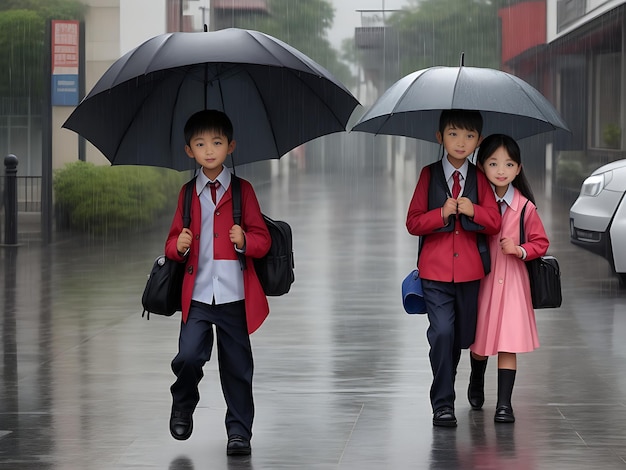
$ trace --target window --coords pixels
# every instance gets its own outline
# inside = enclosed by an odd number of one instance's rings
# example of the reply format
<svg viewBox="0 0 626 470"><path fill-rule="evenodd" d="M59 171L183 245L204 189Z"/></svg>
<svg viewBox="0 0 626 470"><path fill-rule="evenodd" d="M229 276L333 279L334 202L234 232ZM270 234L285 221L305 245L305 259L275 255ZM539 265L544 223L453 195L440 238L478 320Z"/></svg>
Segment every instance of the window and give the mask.
<svg viewBox="0 0 626 470"><path fill-rule="evenodd" d="M571 24L585 15L586 7L586 0L557 0L557 31L559 32Z"/></svg>
<svg viewBox="0 0 626 470"><path fill-rule="evenodd" d="M593 114L592 145L597 148L620 149L622 140L621 104L621 54L617 52L599 54L594 58L593 73L593 98L592 106Z"/></svg>

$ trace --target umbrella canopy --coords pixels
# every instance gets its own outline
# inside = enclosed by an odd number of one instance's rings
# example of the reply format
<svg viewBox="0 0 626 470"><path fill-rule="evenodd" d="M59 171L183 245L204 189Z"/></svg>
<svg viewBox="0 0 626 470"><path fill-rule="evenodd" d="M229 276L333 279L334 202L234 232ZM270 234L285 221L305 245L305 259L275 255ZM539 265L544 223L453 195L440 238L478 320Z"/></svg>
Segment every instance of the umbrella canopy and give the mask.
<svg viewBox="0 0 626 470"><path fill-rule="evenodd" d="M447 109L479 110L484 118L483 135L498 133L508 134L517 140L556 129L570 130L552 105L540 92L518 77L495 69L470 67L447 67L439 66L416 71L404 77L392 85L353 126L352 130L372 133L406 136L437 143L436 135L441 111Z"/></svg>
<svg viewBox="0 0 626 470"><path fill-rule="evenodd" d="M232 28L213 32L173 33L156 36L121 57L108 69L63 125L85 137L114 164L161 166L181 170L194 168L195 162L184 153L183 127L190 115L205 108L223 110L233 122L237 147L233 160L236 165L267 159L279 158L295 147L317 137L346 130L346 124L358 102L350 92L324 68L296 49L268 35L255 31Z"/></svg>

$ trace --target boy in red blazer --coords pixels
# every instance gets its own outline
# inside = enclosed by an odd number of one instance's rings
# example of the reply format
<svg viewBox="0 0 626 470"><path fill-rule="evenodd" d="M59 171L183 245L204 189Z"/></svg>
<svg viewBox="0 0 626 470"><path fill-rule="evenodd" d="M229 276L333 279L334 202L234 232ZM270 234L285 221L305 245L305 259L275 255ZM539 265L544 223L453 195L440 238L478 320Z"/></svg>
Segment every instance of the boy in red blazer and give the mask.
<svg viewBox="0 0 626 470"><path fill-rule="evenodd" d="M210 358L214 340L213 326L215 325L220 378L227 409L225 422L228 438L227 455L250 455L254 408L252 392L253 361L249 335L260 326L269 313L268 303L255 271L252 259L264 256L270 248L271 240L252 186L248 181L241 179L242 226L234 224L232 203L231 174L224 165L225 159L235 148L232 122L222 111L205 110L190 116L184 128L187 155L195 160L201 168L197 173L191 208L191 226L183 229L183 210L184 188L180 192L177 207L165 246L165 254L169 258L186 264L182 293L182 318L179 337L179 351L170 365L177 379L171 387L173 401L170 422L170 432L175 439L184 440L190 437L193 427L192 415L199 400L198 385L203 376L203 367ZM245 253L246 264L243 271L237 253Z"/></svg>
<svg viewBox="0 0 626 470"><path fill-rule="evenodd" d="M489 268L489 261L482 259L478 248L477 234L493 235L499 233L501 217L491 188L486 178L468 159L481 143L482 117L478 111L446 110L441 113L437 138L445 151L441 160L423 168L410 203L406 223L409 233L422 237L418 265L429 321L427 336L430 346L430 359L433 376L430 397L433 414L433 425L453 427L457 425L454 408L455 392L454 387L456 372L462 349L468 348L474 341L477 313L477 302L480 280Z"/></svg>

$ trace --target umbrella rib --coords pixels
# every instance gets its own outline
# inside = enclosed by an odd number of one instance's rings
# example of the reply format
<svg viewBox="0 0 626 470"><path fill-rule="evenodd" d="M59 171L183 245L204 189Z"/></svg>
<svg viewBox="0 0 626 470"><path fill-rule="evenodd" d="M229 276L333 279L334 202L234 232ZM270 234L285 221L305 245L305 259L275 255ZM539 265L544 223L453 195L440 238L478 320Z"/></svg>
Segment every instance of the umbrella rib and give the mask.
<svg viewBox="0 0 626 470"><path fill-rule="evenodd" d="M338 123L345 128L345 124L343 124L341 120L334 110L314 89L307 85L307 87L315 96L319 98L319 99L335 118ZM333 87L337 85L331 82L327 79L318 75L318 79L323 80L327 80ZM288 68L289 73L295 75L295 71ZM356 103L355 106L356 108Z"/></svg>
<svg viewBox="0 0 626 470"><path fill-rule="evenodd" d="M407 86L402 94L396 102L393 108L379 127L379 129L382 129L389 119L394 115L396 110L413 85L418 79L429 72L425 70L425 72L417 76L416 79L411 81L410 85ZM374 135L378 135L378 131L377 133Z"/></svg>
<svg viewBox="0 0 626 470"><path fill-rule="evenodd" d="M542 111L537 105L530 95L524 87L520 86L518 82L511 76L505 72L503 72L507 79L513 82L516 87L528 98L528 102L531 103L539 115L543 115ZM459 81L459 78L463 68L461 65L458 69L457 77L454 88L452 96L454 98ZM548 120L544 119L543 121L551 126L554 131L558 128ZM451 103L449 108L453 109ZM514 113L509 113L512 115L517 115Z"/></svg>
<svg viewBox="0 0 626 470"><path fill-rule="evenodd" d="M537 105L530 95L524 87L520 86L514 78L513 80L512 76L511 76L507 74L507 78L515 83L516 86L528 97L528 101L532 104L538 113L540 115L544 115L542 111ZM551 126L553 130L556 130L557 128L553 123L546 119L543 121L545 122Z"/></svg>
<svg viewBox="0 0 626 470"><path fill-rule="evenodd" d="M116 160L121 146L124 141L126 136L130 130L130 125L126 125L128 126L125 126L124 130L121 136L118 140L117 146L116 146L114 154L113 160L111 160L111 164L114 164L115 160ZM134 121L141 107L137 107L132 117L129 121L131 123ZM148 96L144 97L143 102L147 101Z"/></svg>
<svg viewBox="0 0 626 470"><path fill-rule="evenodd" d="M184 68L184 73L181 74L181 78L176 89L176 94L173 105L172 109L176 109L180 95L182 85L185 81L185 77L190 73L194 66L188 66ZM173 130L174 123L174 119L170 120L169 139L169 148L173 150L174 136L174 128ZM204 84L205 92L205 102L202 107L206 109L206 83Z"/></svg>
<svg viewBox="0 0 626 470"><path fill-rule="evenodd" d="M121 145L124 141L126 136L130 130L130 126L126 126L123 133L121 137L118 141L118 144L115 149L113 160L111 160L112 165L116 159ZM171 150L173 142L172 140L173 136L173 120L170 126L169 139L169 147ZM137 106L133 115L129 122L133 122L136 118L139 112L142 108L143 104L141 106ZM175 102L177 103L180 92L180 84L182 83L182 79L178 86L177 90ZM144 103L151 97L152 93L148 93L143 99L141 103ZM180 75L184 77L189 71L189 68L187 68L184 74ZM144 74L145 77L151 74Z"/></svg>
<svg viewBox="0 0 626 470"><path fill-rule="evenodd" d="M263 110L265 114L267 122L270 123L269 129L270 128L276 154L280 156L283 156L279 153L281 152L277 141L276 134L274 130L274 126L270 124L272 124L271 118L267 111L267 104L264 99L259 87L258 87L257 83L247 69L243 69L254 85L255 89L257 90L257 94L261 100L263 104ZM221 85L220 83L220 96L222 100L222 106L224 107ZM234 166L234 159L233 161L233 168Z"/></svg>
<svg viewBox="0 0 626 470"><path fill-rule="evenodd" d="M454 109L453 106L454 98L456 94L457 87L459 83L460 76L464 66L462 65L458 67L458 69L456 79L455 79L453 91L451 95L451 99L449 107L450 109ZM464 58L462 60L464 63Z"/></svg>
<svg viewBox="0 0 626 470"><path fill-rule="evenodd" d="M327 78L317 70L313 70L314 73L295 69L281 65L281 67L293 75L297 73L304 73L315 76L319 79L326 80L334 87L338 86ZM345 128L345 125L341 121L334 111L319 94L314 91L311 87L307 85L308 89L318 98L331 113L339 124ZM280 63L280 61L273 52L263 45L257 38L248 31L251 37L263 48ZM306 66L307 69L312 70L310 65L294 54L291 55L301 63Z"/></svg>
<svg viewBox="0 0 626 470"><path fill-rule="evenodd" d="M381 130L382 130L386 123L390 120L392 116L396 114L395 112L397 108L408 93L410 89L413 85L420 77L428 72L428 70L421 74L414 80L408 85L406 87L404 91L401 95L396 101L391 111L387 113L383 122L378 126L378 131L373 135L379 135Z"/></svg>
<svg viewBox="0 0 626 470"><path fill-rule="evenodd" d="M303 85L306 85L307 89L311 91L312 94L318 98L321 103L326 107L339 125L345 127L341 120L327 102L321 98L319 94L304 81L300 80ZM271 124L271 118L267 112L267 106L262 94L256 82L248 70L246 68L245 73L249 76L257 91L257 93L263 104L263 109L265 113L267 121ZM280 147L279 146L274 129L274 126L270 125L272 137L277 155L282 156ZM281 69L291 74L297 76L296 72L299 73L305 73L307 72L297 71L291 68L282 66ZM321 80L329 80L324 77L317 76ZM333 85L332 82L328 81Z"/></svg>
<svg viewBox="0 0 626 470"><path fill-rule="evenodd" d="M250 37L262 48L269 54L276 59L277 63L281 63L281 67L285 67L277 56L269 49L263 44L259 40L250 30L246 30ZM291 53L291 57L296 59L304 66L309 70L312 70L311 65L302 60L302 59L293 53ZM319 77L324 76L318 70L313 70L316 73L309 73ZM276 40L276 38L271 37L263 33L259 33L271 40ZM284 47L279 43L272 41L277 45L284 49ZM290 46L285 43L287 46L292 47ZM299 53L300 51L295 50ZM288 53L290 51L287 49Z"/></svg>
<svg viewBox="0 0 626 470"><path fill-rule="evenodd" d="M141 52L142 44L134 49L129 53L129 57L116 75L115 80L113 80L109 88L111 88L129 80L130 78L125 78L121 81L117 80L122 74L126 67L131 61L132 57ZM143 75L147 75L151 65L154 59L158 53L172 37L174 33L169 33L161 42L153 55L151 61L144 67ZM137 77L132 77L131 79Z"/></svg>
<svg viewBox="0 0 626 470"><path fill-rule="evenodd" d="M164 47L166 43L170 41L174 33L169 33L164 39L158 47L156 51L153 55L153 57L144 69L143 76L146 77L153 72L146 72L149 70L152 63L158 52ZM118 142L118 144L115 149L114 157L111 163L113 164L116 158L124 138L131 128L128 126L124 131L123 136ZM138 112L141 108L141 106L138 106L131 120L132 123L136 117ZM141 46L139 46L131 52L131 57L138 52ZM172 130L170 127L170 149L172 144ZM150 95L146 95L143 100L143 102L147 101L147 100ZM114 84L110 87L117 86ZM128 60L124 66L129 62ZM121 71L117 74L120 75ZM124 70L124 67L121 68ZM178 92L177 97L178 99Z"/></svg>
<svg viewBox="0 0 626 470"><path fill-rule="evenodd" d="M146 71L144 71L144 74L151 73L147 71L151 71L151 67L154 61L158 56L160 51L167 45L167 43L173 39L176 33L169 33L167 37L163 40L161 44L160 44L147 65L146 66Z"/></svg>
<svg viewBox="0 0 626 470"><path fill-rule="evenodd" d="M312 88L305 82L303 82L307 87L319 100L323 104L325 108L329 110L331 115L335 118L336 122L345 130L346 124L342 123L341 119L339 117L332 107ZM316 75L318 79L322 80L326 80L331 86L336 87L337 85L325 77ZM296 71L292 69L287 67L286 69L291 75L296 75ZM359 103L355 98L356 102L354 108ZM305 72L297 71L300 73L307 73ZM313 75L312 73L308 75Z"/></svg>

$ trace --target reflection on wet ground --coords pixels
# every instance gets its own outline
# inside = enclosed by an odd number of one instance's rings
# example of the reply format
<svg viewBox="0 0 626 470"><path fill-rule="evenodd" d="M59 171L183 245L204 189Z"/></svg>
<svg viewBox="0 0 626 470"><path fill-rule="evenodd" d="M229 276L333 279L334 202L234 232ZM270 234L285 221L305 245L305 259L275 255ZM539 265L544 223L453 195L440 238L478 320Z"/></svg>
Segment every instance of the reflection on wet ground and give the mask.
<svg viewBox="0 0 626 470"><path fill-rule="evenodd" d="M224 406L214 361L207 365L193 436L186 442L173 441L168 432L171 374L169 363L175 353L179 317L141 319L140 295L153 259L162 249L166 228L121 240L59 239L45 249L34 240L16 249L1 248L0 301L3 305L0 404L0 468L15 469L345 469L605 469L626 467L626 315L624 291L604 260L568 243L567 202L543 197L539 207L552 242L551 253L559 258L563 271L564 302L561 309L537 311L541 349L519 357L519 371L513 398L517 421L514 425L495 425L496 366L490 362L487 374L487 398L484 411L471 411L465 396L470 361L464 352L457 382L457 429L432 429L428 394L430 379L425 317L404 315L400 301L400 282L415 262L416 240L405 232L404 219L416 178L414 164L405 161L393 176L293 172L275 178L271 184L256 184L263 211L293 225L296 260L296 282L287 296L270 299L272 312L264 326L254 336L256 413L252 457L228 459L225 454Z"/></svg>

